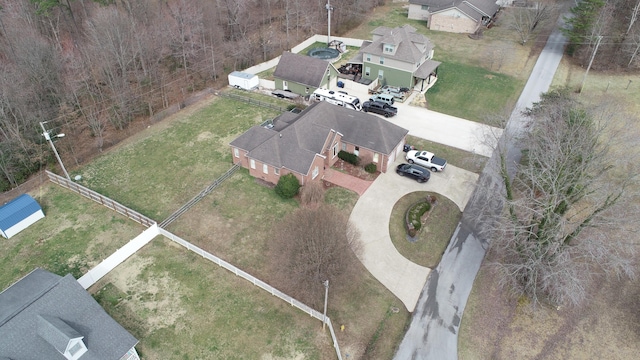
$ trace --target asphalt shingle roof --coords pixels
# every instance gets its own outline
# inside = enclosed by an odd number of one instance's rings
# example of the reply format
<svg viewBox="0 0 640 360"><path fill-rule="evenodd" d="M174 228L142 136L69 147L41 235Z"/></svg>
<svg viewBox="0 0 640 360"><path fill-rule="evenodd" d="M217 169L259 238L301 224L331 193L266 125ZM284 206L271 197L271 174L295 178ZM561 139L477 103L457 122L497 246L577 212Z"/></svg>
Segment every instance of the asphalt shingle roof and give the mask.
<svg viewBox="0 0 640 360"><path fill-rule="evenodd" d="M388 156L407 134L408 130L391 123L377 116L344 108L323 101L312 105L306 109L293 121L290 113L283 113L284 127L280 118L274 119L274 128L281 128L280 132L269 129L260 130L260 126L255 126L229 144L249 151L248 157L273 166L286 168L302 174L308 174L315 156L324 152L324 146L328 137L337 132L341 134L344 141ZM271 136L267 137L264 130L268 130ZM257 132L266 136L264 137L256 136Z"/></svg>
<svg viewBox="0 0 640 360"><path fill-rule="evenodd" d="M274 77L288 81L294 82L316 88L320 87L322 81L327 72L328 67L332 66L328 61L303 55L296 54L289 52L283 52L283 53L274 72Z"/></svg>
<svg viewBox="0 0 640 360"><path fill-rule="evenodd" d="M130 349L136 345L138 341L103 310L103 309L79 283L70 274L64 277L59 276L42 269L36 269L19 281L0 293L0 359L40 360L45 359L49 360L66 359L56 349L66 346L65 339L81 336L88 350L80 359L84 360L118 360Z"/></svg>
<svg viewBox="0 0 640 360"><path fill-rule="evenodd" d="M416 29L409 25L405 25L397 28L379 27L373 30L372 34L379 37L366 46L363 44L360 51L362 53L369 53L378 56L410 63L416 63L423 57L425 53L429 53L433 47L428 38L421 34L416 33ZM393 55L384 52L383 44L393 44L398 47ZM423 44L427 47L422 52L415 44Z"/></svg>
<svg viewBox="0 0 640 360"><path fill-rule="evenodd" d="M492 16L496 13L500 6L496 4L496 0L410 0L410 4L426 5L429 6L429 12L434 13L453 8L456 8L468 16L477 21L481 20L483 16Z"/></svg>

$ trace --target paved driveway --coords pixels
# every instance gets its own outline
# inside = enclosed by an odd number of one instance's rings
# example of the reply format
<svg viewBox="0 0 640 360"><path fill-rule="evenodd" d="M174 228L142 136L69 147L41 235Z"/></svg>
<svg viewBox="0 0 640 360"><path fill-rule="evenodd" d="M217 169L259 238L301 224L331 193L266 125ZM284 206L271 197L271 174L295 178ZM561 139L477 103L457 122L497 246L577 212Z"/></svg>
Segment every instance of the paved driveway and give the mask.
<svg viewBox="0 0 640 360"><path fill-rule="evenodd" d="M403 257L396 249L389 236L389 223L391 212L395 203L406 194L417 191L432 191L445 196L455 202L462 211L469 200L478 178L477 174L449 165L445 171L431 174L431 179L426 183L418 183L414 180L398 176L393 170L380 175L359 199L349 217L360 232L360 237L364 244L364 250L360 259L367 269L386 287L401 300L409 311L413 311L431 269L416 264ZM393 165L393 169L399 162Z"/></svg>

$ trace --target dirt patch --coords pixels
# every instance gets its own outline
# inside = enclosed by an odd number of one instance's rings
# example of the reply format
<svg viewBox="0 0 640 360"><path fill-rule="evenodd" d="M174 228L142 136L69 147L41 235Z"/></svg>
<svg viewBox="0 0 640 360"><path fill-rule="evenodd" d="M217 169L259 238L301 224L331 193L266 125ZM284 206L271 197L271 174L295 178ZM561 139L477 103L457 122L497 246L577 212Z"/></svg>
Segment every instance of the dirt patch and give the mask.
<svg viewBox="0 0 640 360"><path fill-rule="evenodd" d="M129 295L122 302L132 309L137 313L147 315L144 319L147 329L155 329L167 327L175 324L176 320L187 314L181 299L185 295L179 282L173 279L168 272L152 278L144 278L143 273L148 266L152 265L153 259L133 256L119 266L109 274L112 283L119 289Z"/></svg>

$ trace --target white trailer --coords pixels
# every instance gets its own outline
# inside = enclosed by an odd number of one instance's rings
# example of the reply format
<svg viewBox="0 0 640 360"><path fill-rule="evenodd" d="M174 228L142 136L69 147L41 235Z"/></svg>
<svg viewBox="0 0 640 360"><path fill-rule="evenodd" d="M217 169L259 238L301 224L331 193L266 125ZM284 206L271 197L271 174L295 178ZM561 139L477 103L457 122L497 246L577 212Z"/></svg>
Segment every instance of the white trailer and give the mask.
<svg viewBox="0 0 640 360"><path fill-rule="evenodd" d="M251 90L259 86L259 77L256 75L244 72L234 71L228 75L228 81L230 86L241 89L247 90Z"/></svg>

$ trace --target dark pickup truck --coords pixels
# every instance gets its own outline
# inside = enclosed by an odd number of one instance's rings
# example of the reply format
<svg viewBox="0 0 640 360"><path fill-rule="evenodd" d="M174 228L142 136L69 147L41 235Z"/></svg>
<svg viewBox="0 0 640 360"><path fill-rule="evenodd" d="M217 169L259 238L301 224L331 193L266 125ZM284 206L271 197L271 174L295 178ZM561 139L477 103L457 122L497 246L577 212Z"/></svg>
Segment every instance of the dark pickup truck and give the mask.
<svg viewBox="0 0 640 360"><path fill-rule="evenodd" d="M397 114L397 108L389 105L385 103L377 101L367 101L362 104L362 111L367 112L371 112L382 115L386 117L390 117Z"/></svg>

